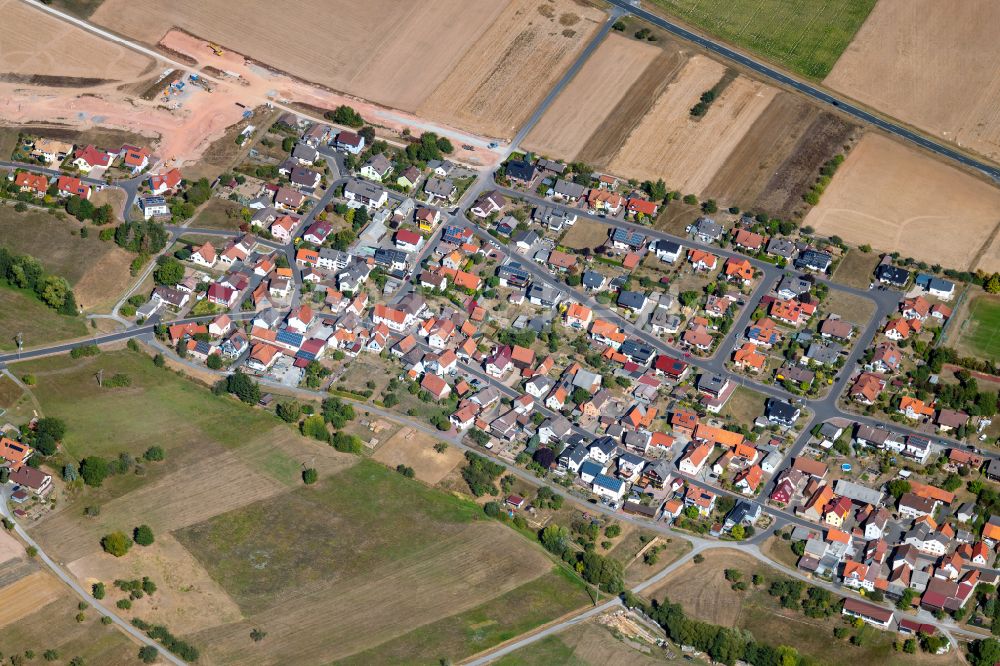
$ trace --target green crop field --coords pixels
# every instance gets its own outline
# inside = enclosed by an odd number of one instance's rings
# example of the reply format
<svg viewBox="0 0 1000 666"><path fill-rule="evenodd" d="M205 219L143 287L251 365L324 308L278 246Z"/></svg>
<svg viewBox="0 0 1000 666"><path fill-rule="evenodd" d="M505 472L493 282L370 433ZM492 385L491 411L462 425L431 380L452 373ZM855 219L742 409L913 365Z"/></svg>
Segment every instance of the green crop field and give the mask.
<svg viewBox="0 0 1000 666"><path fill-rule="evenodd" d="M970 349L978 355L994 361L1000 359L1000 301L986 296L981 296L974 299L969 307L969 318L962 323L961 334L961 346Z"/></svg>
<svg viewBox="0 0 1000 666"><path fill-rule="evenodd" d="M671 14L711 35L758 54L804 76L819 80L828 74L874 6L877 0L756 0L752 2L735 2L731 0L654 0L654 4Z"/></svg>

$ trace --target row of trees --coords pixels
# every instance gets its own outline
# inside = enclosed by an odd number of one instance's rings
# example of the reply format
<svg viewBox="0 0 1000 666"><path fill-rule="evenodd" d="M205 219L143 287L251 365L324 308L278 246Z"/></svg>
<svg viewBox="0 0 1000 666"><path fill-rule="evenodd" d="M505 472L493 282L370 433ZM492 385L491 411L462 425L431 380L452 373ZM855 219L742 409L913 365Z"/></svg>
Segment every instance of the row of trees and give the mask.
<svg viewBox="0 0 1000 666"><path fill-rule="evenodd" d="M46 273L39 260L29 255L18 254L0 246L0 281L9 286L27 291L45 305L62 314L77 315L77 306L74 295L67 281L62 277Z"/></svg>

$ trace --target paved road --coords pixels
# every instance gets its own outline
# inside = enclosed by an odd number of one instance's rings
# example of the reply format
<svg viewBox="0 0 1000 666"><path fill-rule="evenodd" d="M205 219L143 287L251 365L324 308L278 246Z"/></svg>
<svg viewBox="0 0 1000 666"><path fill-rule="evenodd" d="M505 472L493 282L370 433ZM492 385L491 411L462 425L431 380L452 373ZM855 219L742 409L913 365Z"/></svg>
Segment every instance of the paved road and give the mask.
<svg viewBox="0 0 1000 666"><path fill-rule="evenodd" d="M995 180L1000 180L1000 167L977 160L892 121L886 120L810 84L790 76L758 60L726 46L720 42L688 30L679 25L634 5L628 0L607 0L613 5L624 11L653 24L673 34L745 67L765 77L784 85L818 101L828 104L859 120L873 125L893 135L898 136L938 155L943 156L988 175Z"/></svg>

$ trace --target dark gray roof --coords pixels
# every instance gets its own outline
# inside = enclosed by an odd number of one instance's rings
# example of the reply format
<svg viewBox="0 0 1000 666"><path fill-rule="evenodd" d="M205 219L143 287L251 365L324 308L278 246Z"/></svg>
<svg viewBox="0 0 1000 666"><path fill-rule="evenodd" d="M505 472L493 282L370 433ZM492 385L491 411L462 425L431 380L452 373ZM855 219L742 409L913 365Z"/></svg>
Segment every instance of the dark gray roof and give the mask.
<svg viewBox="0 0 1000 666"><path fill-rule="evenodd" d="M640 292L622 290L619 294L616 303L621 306L633 309L641 309L644 305L646 301L646 295Z"/></svg>

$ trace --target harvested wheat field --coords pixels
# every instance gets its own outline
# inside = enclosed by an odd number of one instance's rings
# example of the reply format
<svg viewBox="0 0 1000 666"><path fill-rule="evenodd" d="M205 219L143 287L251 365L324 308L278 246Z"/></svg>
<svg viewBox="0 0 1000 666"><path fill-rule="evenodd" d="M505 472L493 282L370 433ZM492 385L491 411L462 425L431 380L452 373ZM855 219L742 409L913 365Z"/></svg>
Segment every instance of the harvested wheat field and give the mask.
<svg viewBox="0 0 1000 666"><path fill-rule="evenodd" d="M689 113L702 93L710 89L726 75L726 67L720 63L702 56L695 56L690 59L625 142L610 164L612 173L641 180L663 178L669 187L699 194L705 189L740 141L775 96L777 90L760 82L739 76L729 83L704 116L695 120Z"/></svg>
<svg viewBox="0 0 1000 666"><path fill-rule="evenodd" d="M804 219L804 224L814 227L820 235L838 235L852 244L869 244L876 249L890 251L898 250L905 256L960 270L977 265L982 248L1000 224L1000 190L973 176L938 161L918 150L875 134L866 134L843 163L819 203Z"/></svg>
<svg viewBox="0 0 1000 666"><path fill-rule="evenodd" d="M61 583L48 573L37 571L10 584L0 589L0 628L10 624L34 612L43 606L59 598L64 589Z"/></svg>
<svg viewBox="0 0 1000 666"><path fill-rule="evenodd" d="M233 20L231 3L224 0L179 0L166 5L155 0L106 0L91 20L149 44L157 44L173 26L217 43L225 49L235 49L265 65L303 79L387 105L413 111L444 78L449 70L495 21L505 4L488 0L441 0L431 3L408 3L402 7L392 0L372 0L361 3L345 0L306 0L284 6L281 12L273 12L273 2L256 0L240 3L240 21ZM305 48L292 48L293 44L309 45Z"/></svg>
<svg viewBox="0 0 1000 666"><path fill-rule="evenodd" d="M42 85L97 85L110 82L133 81L153 71L155 63L152 58L115 44L33 8L18 0L0 0L0 11L5 16L0 30L0 78Z"/></svg>
<svg viewBox="0 0 1000 666"><path fill-rule="evenodd" d="M112 582L117 579L132 580L148 576L157 586L156 593L133 601L130 611L116 611L127 618L138 617L170 627L176 634L185 634L241 620L240 609L190 553L170 533L160 532L151 546L146 547L134 546L124 558L109 557L106 553L97 552L69 563L67 567L87 589L95 582L104 582L108 591L108 600L104 602L110 605L128 595L113 587Z"/></svg>
<svg viewBox="0 0 1000 666"><path fill-rule="evenodd" d="M1000 3L989 0L966 0L958 3L929 0L880 0L824 82L832 88L899 119L996 160L1000 157L1000 107L995 103L1000 94L1000 42L996 38L996 27L1000 22Z"/></svg>
<svg viewBox="0 0 1000 666"><path fill-rule="evenodd" d="M662 52L660 48L612 32L601 44L557 98L523 142L526 149L573 161L595 134L608 133L607 123L621 115L619 107L626 95L631 96L630 88Z"/></svg>
<svg viewBox="0 0 1000 666"><path fill-rule="evenodd" d="M748 210L763 210L773 217L790 219L807 210L802 197L817 176L823 163L844 149L860 132L860 128L843 120L840 116L824 111L800 96L785 92L779 92L738 143L706 188L703 194Z"/></svg>
<svg viewBox="0 0 1000 666"><path fill-rule="evenodd" d="M435 485L464 460L464 454L456 447L450 446L441 453L437 452L433 446L441 440L409 428L402 428L386 442L379 447L373 458L391 468L401 464L411 467L414 471L416 478L430 485Z"/></svg>
<svg viewBox="0 0 1000 666"><path fill-rule="evenodd" d="M512 0L455 66L444 80L416 111L420 115L489 136L512 137L605 19L605 14L596 8L570 0Z"/></svg>

